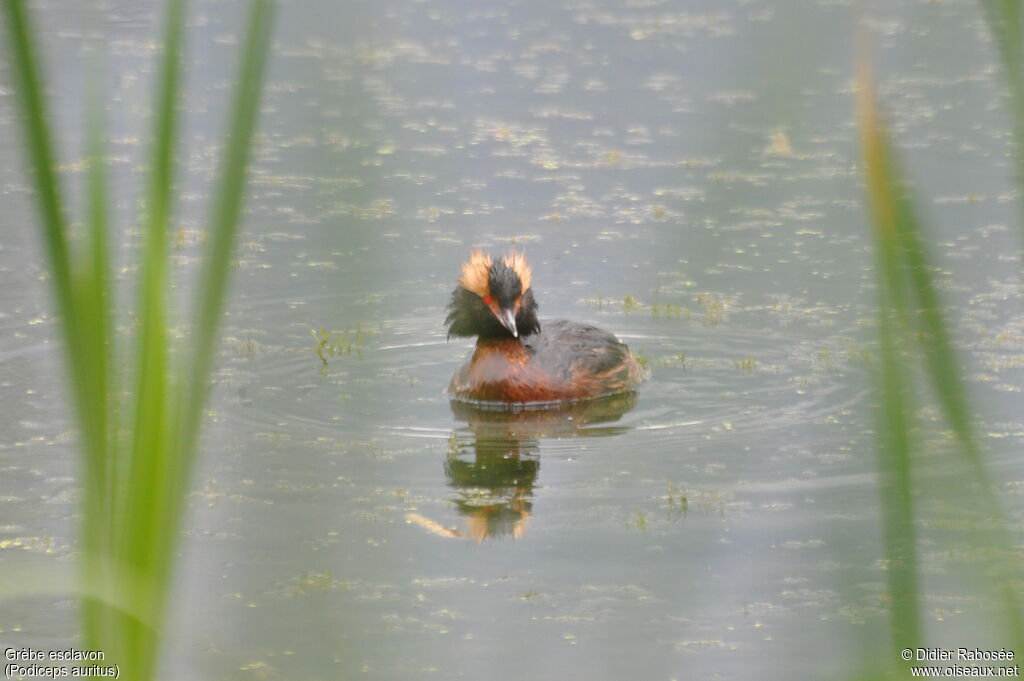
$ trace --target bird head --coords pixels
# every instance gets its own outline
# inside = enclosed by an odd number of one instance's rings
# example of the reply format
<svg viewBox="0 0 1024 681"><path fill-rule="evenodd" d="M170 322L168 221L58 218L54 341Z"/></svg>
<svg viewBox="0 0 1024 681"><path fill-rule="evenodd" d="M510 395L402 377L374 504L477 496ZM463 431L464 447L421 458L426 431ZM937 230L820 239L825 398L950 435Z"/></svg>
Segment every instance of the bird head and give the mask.
<svg viewBox="0 0 1024 681"><path fill-rule="evenodd" d="M446 322L449 336L479 336L484 338L517 337L533 334L540 329L536 316L537 307L531 288L532 271L522 253L512 251L500 259L495 259L479 250L473 250L468 262L462 264L462 272L452 297Z"/></svg>

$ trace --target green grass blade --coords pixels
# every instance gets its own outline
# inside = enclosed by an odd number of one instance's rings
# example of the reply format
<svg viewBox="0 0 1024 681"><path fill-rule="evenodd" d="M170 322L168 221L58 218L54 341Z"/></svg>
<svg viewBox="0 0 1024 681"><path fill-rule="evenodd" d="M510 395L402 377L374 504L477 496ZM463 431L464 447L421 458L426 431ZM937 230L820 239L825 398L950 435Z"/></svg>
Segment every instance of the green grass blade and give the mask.
<svg viewBox="0 0 1024 681"><path fill-rule="evenodd" d="M1008 75L1012 78L1016 77L1016 86L1020 86L1020 80L1024 47L1021 42L1024 32L1021 22L1022 16L1020 0L982 0L981 2L993 36L998 54Z"/></svg>
<svg viewBox="0 0 1024 681"><path fill-rule="evenodd" d="M229 137L224 153L219 184L210 218L211 241L196 305L195 343L181 410L182 450L192 452L199 431L201 410L204 402L218 324L222 310L234 241L244 196L246 173L259 111L274 3L270 0L253 0L242 54L237 88L228 127Z"/></svg>
<svg viewBox="0 0 1024 681"><path fill-rule="evenodd" d="M909 437L913 407L905 388L911 378L903 366L920 354L943 416L959 443L958 451L976 485L970 494L971 505L983 509L987 529L980 538L986 549L1001 557L992 566L1008 629L1016 641L1022 641L1021 608L1012 584L1020 570L1006 554L1012 545L996 490L990 481L971 419L966 387L962 379L924 243L922 229L874 99L867 50L861 50L858 83L862 148L875 237L879 283L879 321L882 364L881 387L885 412L880 429L880 468L887 491L882 499L890 563L894 557L910 566L901 554L916 562L914 555L912 446ZM921 605L919 596L893 594L893 633L902 628L919 631L918 615L900 611ZM890 575L890 588L917 589L916 575ZM897 647L914 645L896 640Z"/></svg>
<svg viewBox="0 0 1024 681"><path fill-rule="evenodd" d="M887 301L907 331L913 334L926 362L926 373L947 422L961 444L960 449L978 484L991 492L991 485L979 448L968 404L967 391L961 376L959 361L953 347L941 300L931 276L932 268L922 234L921 226L873 98L862 104L862 130L865 163L880 267L886 274L882 283L886 289ZM1000 515L998 506L988 509L991 514ZM861 89L871 87L868 79ZM985 495L994 503L995 495Z"/></svg>
<svg viewBox="0 0 1024 681"><path fill-rule="evenodd" d="M892 648L894 652L906 647L913 647L921 641L920 614L920 590L918 580L911 459L912 451L910 437L912 408L907 390L908 378L902 366L905 350L902 340L902 321L908 316L907 299L900 285L901 273L897 232L901 213L893 189L896 185L895 170L891 163L889 148L873 95L873 82L864 50L860 56L858 103L860 111L861 145L875 237L879 308L880 372L881 404L879 408L877 454L880 482L891 618Z"/></svg>
<svg viewBox="0 0 1024 681"><path fill-rule="evenodd" d="M1014 139L1013 143L1019 191L1024 195L1024 28L1021 23L1024 18L1020 0L982 0L981 3L996 46L996 50L1005 72L1010 101Z"/></svg>
<svg viewBox="0 0 1024 681"><path fill-rule="evenodd" d="M16 98L20 105L29 155L58 310L63 320L64 339L76 409L81 430L84 456L82 468L83 492L82 544L85 555L95 557L104 554L108 543L109 498L109 414L110 374L108 296L109 265L107 256L104 176L102 166L102 126L97 113L89 123L89 197L88 242L85 249L75 252L69 243L59 177L54 170L55 156L29 15L22 0L13 0L2 4L8 30L12 64L17 77ZM83 605L83 618L87 630L96 631L100 625L98 603L103 601L103 589L95 589L102 596L86 600ZM88 569L95 561L87 558L83 571L84 585L94 584L98 576Z"/></svg>
<svg viewBox="0 0 1024 681"><path fill-rule="evenodd" d="M988 479L977 443L976 436L968 407L967 391L960 374L960 365L953 347L940 298L930 275L932 269L921 234L920 227L907 196L899 195L900 218L896 227L903 259L903 269L916 309L908 312L922 347L927 364L928 374L947 421L957 437L978 481L988 486Z"/></svg>
<svg viewBox="0 0 1024 681"><path fill-rule="evenodd" d="M21 110L21 119L25 127L26 145L29 154L43 228L45 246L49 258L59 311L64 319L67 337L75 337L75 318L72 297L71 266L59 179L54 170L54 156L46 109L29 18L22 0L6 0L0 5L6 19L11 60L16 79L16 98Z"/></svg>
<svg viewBox="0 0 1024 681"><path fill-rule="evenodd" d="M115 555L144 576L147 588L134 595L142 618L119 618L117 632L110 636L120 644L119 657L130 678L151 678L156 660L159 632L140 625L139 620L161 623L169 585L170 566L174 542L174 523L167 510L172 506L166 496L166 478L175 465L170 443L172 425L169 408L173 401L170 382L167 307L169 225L174 181L174 150L177 140L181 58L185 9L184 0L168 0L165 20L163 57L157 80L157 100L152 163L147 194L139 305L139 326L134 434L129 469L124 486L123 525Z"/></svg>
<svg viewBox="0 0 1024 681"><path fill-rule="evenodd" d="M168 241L171 222L185 0L168 0L163 55L157 79L157 99L152 163L147 185L139 286L134 417L130 448L118 446L114 341L106 170L103 137L103 107L96 97L88 104L85 236L80 248L72 248L67 231L32 32L24 0L7 0L0 5L10 37L9 52L17 79L16 98L21 107L25 135L58 308L61 315L83 443L83 520L82 595L85 640L119 664L124 678L152 679L170 579L178 528L216 334L226 288L232 248L243 201L246 175L264 76L273 4L270 0L253 0L219 184L211 212L211 244L196 312L195 343L184 380L173 382L168 324Z"/></svg>
<svg viewBox="0 0 1024 681"><path fill-rule="evenodd" d="M87 427L94 430L98 442L95 454L85 467L86 491L83 495L82 533L84 554L82 575L85 588L90 597L83 600L82 617L85 631L94 637L107 626L110 604L117 595L107 571L97 569L108 562L112 546L114 483L116 456L116 427L113 419L117 411L113 371L114 343L111 316L112 301L108 239L109 225L102 97L98 79L90 79L87 106L86 242L76 258L79 263L76 279L81 282L78 306L81 313L82 347L86 355L84 369L90 373L88 391L94 407ZM100 646L100 641L93 639L89 642Z"/></svg>
<svg viewBox="0 0 1024 681"><path fill-rule="evenodd" d="M153 530L157 529L159 519L151 511L160 508L160 500L152 496L167 466L169 424L167 419L169 350L167 336L167 270L170 209L174 165L172 151L177 133L177 107L184 5L183 0L170 0L167 5L163 59L157 83L157 112L146 208L139 302L139 330L136 407L130 474L126 491L130 499L123 515L133 520L124 532L125 556L142 568L152 563Z"/></svg>
<svg viewBox="0 0 1024 681"><path fill-rule="evenodd" d="M133 618L140 618L142 614L130 599L130 594L148 587L135 583L141 578L135 574L124 570L122 564L96 565L91 573L108 573L114 576L116 582L129 587L115 590L98 589L96 584L76 579L75 566L62 562L52 561L46 564L26 566L17 568L5 567L0 573L0 606L6 607L30 597L66 598L70 596L97 603ZM139 621L142 626L154 626L154 623ZM104 559L97 559L100 564Z"/></svg>
<svg viewBox="0 0 1024 681"><path fill-rule="evenodd" d="M111 289L112 271L109 254L109 232L111 228L109 218L103 107L99 86L94 84L90 99L87 125L88 137L87 162L87 222L88 244L84 256L85 262L83 277L90 281L90 296L87 315L93 325L94 353L92 358L96 373L96 391L93 396L105 418L99 426L108 445L104 457L108 466L112 457L108 450L112 447L114 425L111 418L116 412L116 403L112 394L115 379L113 375L113 359L115 352L112 313L115 306ZM103 471L103 488L108 496L113 493L110 471Z"/></svg>
<svg viewBox="0 0 1024 681"><path fill-rule="evenodd" d="M87 159L88 242L82 258L83 262L78 280L88 282L81 299L83 339L89 346L93 388L92 399L97 402L96 417L99 421L94 425L106 445L109 439L111 340L108 246L107 241L108 220L107 216L105 164L102 137L102 111L96 106L91 108L88 125L89 137ZM105 446L102 455L97 458L97 474L104 489L110 492L108 458Z"/></svg>
<svg viewBox="0 0 1024 681"><path fill-rule="evenodd" d="M157 485L162 468L166 468L168 423L167 418L169 348L167 338L167 260L171 194L173 186L173 149L177 131L177 107L184 5L183 0L170 0L167 6L163 60L157 86L157 113L145 217L139 314L140 319L135 437L131 459L134 465L129 490L140 508L129 508L129 515L142 515L135 523L151 523L153 519L150 513L132 514L133 510L148 510L160 507L150 494ZM143 540L147 533L137 524L133 524L126 534L138 553L129 556L143 566L151 562L150 541Z"/></svg>
<svg viewBox="0 0 1024 681"><path fill-rule="evenodd" d="M25 141L42 227L44 245L49 261L58 314L62 317L66 353L75 395L75 406L83 422L90 414L91 404L86 377L80 321L75 292L78 288L68 240L60 180L55 170L55 156L40 72L38 66L30 17L22 0L5 0L0 6L6 21L10 57L16 81L15 98L19 106L25 134ZM83 439L90 462L94 463L97 455L95 431L83 426Z"/></svg>
<svg viewBox="0 0 1024 681"><path fill-rule="evenodd" d="M879 311L881 411L878 421L879 443L876 451L880 480L880 496L883 512L888 586L891 599L892 647L894 651L921 643L921 599L918 575L917 538L913 497L912 443L911 439L913 404L907 389L910 380L901 363L904 356L898 325L893 318L893 311L883 295ZM880 273L880 277L887 277L888 273Z"/></svg>

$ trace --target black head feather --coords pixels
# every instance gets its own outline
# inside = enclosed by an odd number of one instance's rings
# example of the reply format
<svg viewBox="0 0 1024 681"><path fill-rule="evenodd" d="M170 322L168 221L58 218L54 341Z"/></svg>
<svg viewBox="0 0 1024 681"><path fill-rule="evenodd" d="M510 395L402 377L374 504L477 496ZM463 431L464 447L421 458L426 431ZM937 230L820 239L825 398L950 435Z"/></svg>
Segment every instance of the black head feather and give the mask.
<svg viewBox="0 0 1024 681"><path fill-rule="evenodd" d="M508 309L512 308L517 298L522 294L521 281L517 273L503 261L499 260L493 263L489 272L489 288L491 296L495 298L502 309Z"/></svg>
<svg viewBox="0 0 1024 681"><path fill-rule="evenodd" d="M454 337L512 338L512 333L500 323L490 308L479 295L458 284L453 292L445 322L448 329L448 338ZM501 309L513 309L521 295L520 307L515 320L519 336L526 336L539 332L540 325L536 315L538 308L531 289L522 292L522 283L517 273L503 261L499 260L493 263L488 274L488 285L490 294Z"/></svg>
<svg viewBox="0 0 1024 681"><path fill-rule="evenodd" d="M537 315L539 307L535 300L531 287L523 295L520 309L516 317L516 325L521 336L528 336L540 332L540 325Z"/></svg>

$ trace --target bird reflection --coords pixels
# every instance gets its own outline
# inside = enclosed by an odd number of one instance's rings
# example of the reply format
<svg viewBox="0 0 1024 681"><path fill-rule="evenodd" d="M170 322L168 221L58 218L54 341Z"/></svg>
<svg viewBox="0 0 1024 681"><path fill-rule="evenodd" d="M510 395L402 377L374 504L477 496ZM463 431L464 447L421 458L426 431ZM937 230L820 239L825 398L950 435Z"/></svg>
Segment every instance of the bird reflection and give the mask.
<svg viewBox="0 0 1024 681"><path fill-rule="evenodd" d="M541 441L546 438L589 437L617 435L631 427L615 423L636 404L636 392L627 392L601 399L567 405L552 409L493 410L483 409L464 402L452 401L451 407L456 419L466 424L451 434L445 468L449 486L455 491L454 506L468 525L465 533L449 530L450 536L468 536L480 542L488 538L522 538L531 515L535 488L540 467Z"/></svg>

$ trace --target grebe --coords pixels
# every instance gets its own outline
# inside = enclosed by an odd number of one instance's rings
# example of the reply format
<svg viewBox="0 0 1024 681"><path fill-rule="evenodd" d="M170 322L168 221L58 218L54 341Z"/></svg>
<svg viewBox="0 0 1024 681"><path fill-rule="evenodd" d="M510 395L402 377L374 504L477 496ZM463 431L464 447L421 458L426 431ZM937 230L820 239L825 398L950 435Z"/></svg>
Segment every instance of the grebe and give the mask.
<svg viewBox="0 0 1024 681"><path fill-rule="evenodd" d="M538 308L531 287L531 269L522 253L512 252L499 260L475 249L465 264L449 305L446 322L449 337L478 337L474 354L453 376L448 390L455 399L479 403L511 405L537 403L558 403L595 398L628 391L643 380L645 374L627 346L610 333L592 326L564 320L539 322L536 315Z"/></svg>

